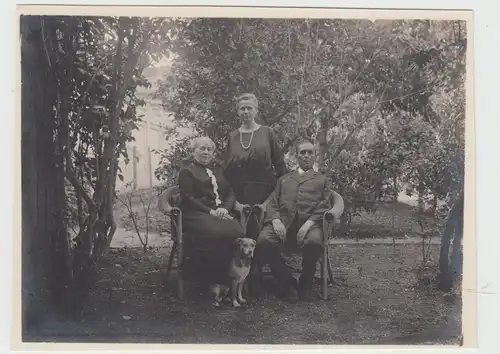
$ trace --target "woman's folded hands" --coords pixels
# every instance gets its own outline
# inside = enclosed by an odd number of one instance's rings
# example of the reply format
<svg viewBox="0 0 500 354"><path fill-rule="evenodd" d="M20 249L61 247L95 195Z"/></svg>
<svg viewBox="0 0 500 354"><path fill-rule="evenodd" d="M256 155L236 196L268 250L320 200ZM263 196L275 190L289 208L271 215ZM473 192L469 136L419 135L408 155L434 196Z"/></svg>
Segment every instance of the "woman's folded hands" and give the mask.
<svg viewBox="0 0 500 354"><path fill-rule="evenodd" d="M210 212L210 215L217 217L223 220L229 220L234 218L229 214L229 213L227 209L223 208L218 208L215 210L212 209Z"/></svg>

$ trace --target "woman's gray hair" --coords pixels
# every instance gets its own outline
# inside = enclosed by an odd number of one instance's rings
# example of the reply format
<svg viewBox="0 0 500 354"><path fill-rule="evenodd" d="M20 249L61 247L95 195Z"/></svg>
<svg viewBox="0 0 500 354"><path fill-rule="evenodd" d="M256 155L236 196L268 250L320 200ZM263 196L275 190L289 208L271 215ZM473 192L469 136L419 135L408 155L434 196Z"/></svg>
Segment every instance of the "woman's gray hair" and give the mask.
<svg viewBox="0 0 500 354"><path fill-rule="evenodd" d="M236 109L239 109L240 103L244 101L251 104L256 108L254 109L258 109L258 100L256 96L252 93L244 93L239 96L235 98L236 104Z"/></svg>
<svg viewBox="0 0 500 354"><path fill-rule="evenodd" d="M215 151L216 146L213 140L207 136L200 136L202 137L197 137L191 140L190 145L191 151L194 151L195 148L199 146L202 142L208 141L212 146Z"/></svg>

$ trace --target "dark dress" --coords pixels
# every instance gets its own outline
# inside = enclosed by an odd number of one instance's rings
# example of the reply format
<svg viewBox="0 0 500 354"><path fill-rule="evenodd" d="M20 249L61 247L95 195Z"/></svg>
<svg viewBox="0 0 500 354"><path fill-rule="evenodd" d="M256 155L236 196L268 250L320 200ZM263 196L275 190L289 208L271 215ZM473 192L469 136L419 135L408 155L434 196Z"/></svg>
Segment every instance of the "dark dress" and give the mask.
<svg viewBox="0 0 500 354"><path fill-rule="evenodd" d="M288 172L284 160L284 155L278 143L272 128L265 126L260 126L254 133L250 148L246 150L242 147L240 140L240 131L236 130L230 133L226 150L225 163L225 175L234 190L237 199L240 203L252 205L263 203L273 191L275 187L277 179ZM251 133L243 133L243 145L248 146L250 141Z"/></svg>
<svg viewBox="0 0 500 354"><path fill-rule="evenodd" d="M255 131L251 141L251 145L248 149L244 149L240 141L240 131L236 130L230 133L226 149L225 162L225 175L234 190L238 202L251 205L262 204L270 196L276 185L277 179L288 172L284 159L284 155L278 143L273 130L267 126L261 126ZM256 239L259 232L255 217L253 214L249 221L246 232L247 236ZM242 134L243 145L246 147L250 144L251 132Z"/></svg>
<svg viewBox="0 0 500 354"><path fill-rule="evenodd" d="M217 283L219 278L226 273L232 254L232 244L236 238L244 237L244 233L237 218L230 220L223 220L209 214L210 210L221 207L231 211L236 200L231 187L225 178L221 168L210 168L217 181L220 205L216 206L216 197L210 177L203 165L194 162L180 171L178 181L181 199L180 207L183 213L183 227L185 234L186 249L190 250L193 261L191 265L198 269L197 273L207 281Z"/></svg>

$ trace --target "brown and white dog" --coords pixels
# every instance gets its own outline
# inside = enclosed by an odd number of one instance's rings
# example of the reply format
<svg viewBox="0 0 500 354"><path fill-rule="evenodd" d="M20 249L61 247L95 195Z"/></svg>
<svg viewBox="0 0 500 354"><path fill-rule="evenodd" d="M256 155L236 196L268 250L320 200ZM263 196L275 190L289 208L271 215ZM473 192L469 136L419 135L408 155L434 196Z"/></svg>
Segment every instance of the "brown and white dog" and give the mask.
<svg viewBox="0 0 500 354"><path fill-rule="evenodd" d="M245 281L250 271L250 267L254 256L254 252L256 245L256 241L250 238L239 238L234 241L235 251L229 267L228 274L231 283L231 287L218 284L211 285L211 292L214 297L214 306L220 306L220 303L230 294L231 295L230 300L232 303L233 307L239 307L247 301L242 296L242 289Z"/></svg>

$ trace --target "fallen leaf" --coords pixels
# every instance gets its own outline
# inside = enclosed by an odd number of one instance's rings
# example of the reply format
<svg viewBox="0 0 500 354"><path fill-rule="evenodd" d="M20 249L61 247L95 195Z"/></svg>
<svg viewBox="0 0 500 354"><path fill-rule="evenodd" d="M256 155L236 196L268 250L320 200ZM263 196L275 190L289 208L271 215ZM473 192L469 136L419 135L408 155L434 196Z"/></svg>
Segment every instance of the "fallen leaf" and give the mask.
<svg viewBox="0 0 500 354"><path fill-rule="evenodd" d="M132 318L129 316L125 316L125 315L121 317L125 320L129 320Z"/></svg>

